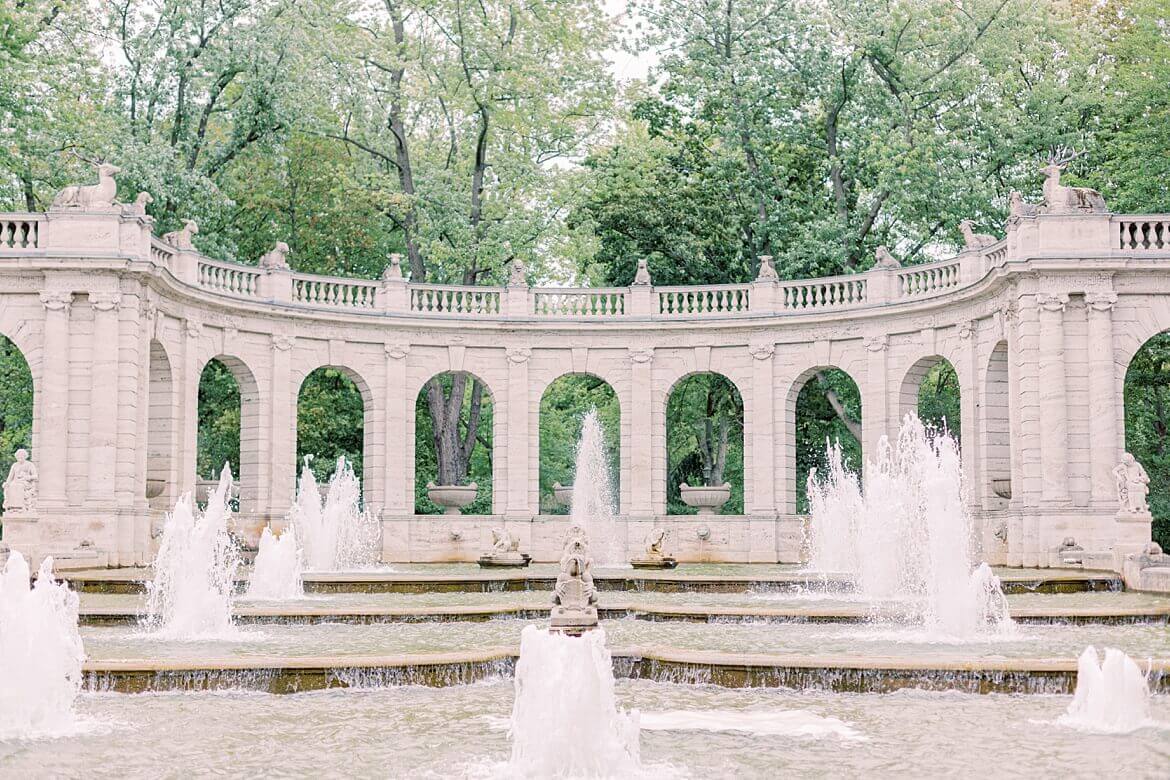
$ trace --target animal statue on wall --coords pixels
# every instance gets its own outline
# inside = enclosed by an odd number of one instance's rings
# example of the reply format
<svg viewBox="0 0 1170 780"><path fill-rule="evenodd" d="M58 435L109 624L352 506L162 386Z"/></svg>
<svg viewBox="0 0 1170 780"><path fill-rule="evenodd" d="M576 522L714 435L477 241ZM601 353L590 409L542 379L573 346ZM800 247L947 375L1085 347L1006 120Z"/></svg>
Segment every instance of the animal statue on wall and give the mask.
<svg viewBox="0 0 1170 780"><path fill-rule="evenodd" d="M1072 213L1084 211L1098 213L1108 212L1107 206L1103 197L1097 190L1084 187L1071 187L1060 184L1061 174L1070 162L1078 156L1074 153L1061 153L1050 157L1047 165L1040 170L1045 177L1043 191L1047 212L1051 214Z"/></svg>
<svg viewBox="0 0 1170 780"><path fill-rule="evenodd" d="M184 225L182 229L168 233L163 235L162 240L177 249L186 250L194 249L193 242L193 236L198 233L199 229L197 223L193 220L184 220Z"/></svg>
<svg viewBox="0 0 1170 780"><path fill-rule="evenodd" d="M899 269L903 266L900 261L892 255L886 246L883 245L878 247L875 253L876 261L874 265L874 269Z"/></svg>
<svg viewBox="0 0 1170 780"><path fill-rule="evenodd" d="M964 219L959 223L959 227L964 240L966 249L981 249L998 243L998 239L992 235L979 233L974 232L972 220Z"/></svg>
<svg viewBox="0 0 1170 780"><path fill-rule="evenodd" d="M120 172L120 168L110 163L101 163L97 165L99 183L91 185L69 185L57 193L52 202L51 209L103 210L112 208L115 202L117 190L115 175Z"/></svg>
<svg viewBox="0 0 1170 780"><path fill-rule="evenodd" d="M287 261L287 256L290 251L289 245L282 241L277 241L273 249L260 257L258 264L261 269L289 269L289 264Z"/></svg>
<svg viewBox="0 0 1170 780"><path fill-rule="evenodd" d="M140 191L137 195L134 201L129 204L123 204L122 209L123 213L127 215L138 216L146 216L146 206L153 202L153 198L147 191Z"/></svg>

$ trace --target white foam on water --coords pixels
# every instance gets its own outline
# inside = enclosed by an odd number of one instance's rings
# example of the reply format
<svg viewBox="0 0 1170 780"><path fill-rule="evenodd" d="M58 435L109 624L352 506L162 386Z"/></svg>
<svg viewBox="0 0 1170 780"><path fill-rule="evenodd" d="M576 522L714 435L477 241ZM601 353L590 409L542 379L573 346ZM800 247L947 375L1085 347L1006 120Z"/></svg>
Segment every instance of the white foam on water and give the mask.
<svg viewBox="0 0 1170 780"><path fill-rule="evenodd" d="M903 605L901 621L921 626L940 637L965 638L981 635L1011 632L1014 628L999 580L985 563L976 564L974 523L967 507L958 443L947 432L927 429L915 415L907 414L894 444L884 437L879 441L877 461L866 461L864 482L845 468L840 445L828 445L829 471L822 477L810 472L808 483L810 513L808 540L814 570L845 570L854 574L857 592L870 601L889 601Z"/></svg>
<svg viewBox="0 0 1170 780"><path fill-rule="evenodd" d="M515 698L509 731L512 744L510 771L524 777L607 777L636 775L641 771L638 714L617 708L611 655L605 643L604 630L596 629L576 638L531 625L523 630L515 677Z"/></svg>
<svg viewBox="0 0 1170 780"><path fill-rule="evenodd" d="M87 726L75 713L74 704L82 683L82 665L85 655L78 627L78 595L53 579L53 560L47 557L41 565L35 585L30 586L30 569L22 553L12 551L0 576L0 740L44 738L76 734Z"/></svg>
<svg viewBox="0 0 1170 780"><path fill-rule="evenodd" d="M290 525L278 536L268 527L264 527L259 543L258 550L246 595L248 599L278 601L296 600L304 598L301 555L297 542L295 528Z"/></svg>
<svg viewBox="0 0 1170 780"><path fill-rule="evenodd" d="M823 716L804 710L789 710L770 709L766 710L676 710L640 713L640 726L643 731L688 731L741 732L759 735L816 738L836 737L849 740L865 741L866 737L847 723L836 718Z"/></svg>
<svg viewBox="0 0 1170 780"><path fill-rule="evenodd" d="M1135 661L1121 651L1113 648L1106 648L1103 662L1099 661L1096 649L1090 645L1082 653L1078 661L1077 684L1073 701L1057 722L1062 725L1093 733L1123 734L1147 727L1164 727L1151 719L1149 690L1146 676Z"/></svg>
<svg viewBox="0 0 1170 780"><path fill-rule="evenodd" d="M340 457L323 501L317 481L307 460L303 467L295 499L289 515L290 524L295 530L301 546L305 569L312 571L341 571L368 568L378 563L381 527L376 517L362 505L361 484L352 467L344 457Z"/></svg>
<svg viewBox="0 0 1170 780"><path fill-rule="evenodd" d="M618 527L614 517L616 512L611 474L604 444L604 434L596 408L590 410L583 419L576 455L573 489L570 512L571 523L585 529L589 536L591 553L596 568L630 568L626 559L624 540L618 537Z"/></svg>
<svg viewBox="0 0 1170 780"><path fill-rule="evenodd" d="M239 565L239 552L228 531L231 512L228 503L232 478L229 467L225 465L216 489L209 497L205 508L197 513L190 494L183 495L165 520L159 551L153 564L154 576L147 586L148 595L146 624L152 638L175 641L199 641L211 639L235 639L239 634L232 617L236 573Z"/></svg>

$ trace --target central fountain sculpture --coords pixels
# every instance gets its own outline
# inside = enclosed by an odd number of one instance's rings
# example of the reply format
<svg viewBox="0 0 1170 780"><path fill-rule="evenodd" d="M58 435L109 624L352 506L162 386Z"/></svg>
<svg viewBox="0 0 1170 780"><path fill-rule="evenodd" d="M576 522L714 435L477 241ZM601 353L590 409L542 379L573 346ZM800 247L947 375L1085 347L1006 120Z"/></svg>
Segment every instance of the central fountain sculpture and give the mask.
<svg viewBox="0 0 1170 780"><path fill-rule="evenodd" d="M574 524L568 529L560 563L560 570L555 585L550 630L574 636L578 636L598 627L597 594L591 571L592 561L589 551L589 542L586 530Z"/></svg>

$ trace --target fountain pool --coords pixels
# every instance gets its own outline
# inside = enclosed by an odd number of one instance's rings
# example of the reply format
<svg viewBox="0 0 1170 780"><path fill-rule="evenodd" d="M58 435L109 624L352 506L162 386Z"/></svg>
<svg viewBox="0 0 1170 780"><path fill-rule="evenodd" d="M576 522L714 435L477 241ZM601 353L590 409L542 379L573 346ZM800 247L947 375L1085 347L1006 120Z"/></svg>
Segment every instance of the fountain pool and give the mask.
<svg viewBox="0 0 1170 780"><path fill-rule="evenodd" d="M829 694L769 689L729 690L707 686L618 680L616 690L618 706L638 709L644 722L640 738L642 769L659 777L865 776L870 777L970 775L976 766L980 775L1153 777L1165 767L1170 731L1152 726L1124 736L1086 733L1058 725L1073 696L1031 695L975 695L905 691L892 694ZM198 767L205 774L260 776L280 767L285 774L307 776L506 777L510 750L507 727L514 697L511 679L448 688L402 687L365 690L338 690L282 696L239 692L184 694L82 694L77 710L90 721L105 724L97 731L63 741L0 743L0 773L12 776L58 775L94 777L165 776L179 767ZM652 730L655 714L703 711L715 722L723 712L729 724L757 721L759 731L789 721L787 732ZM1154 696L1151 715L1155 721L1170 722L1170 696ZM794 724L821 724L813 736L794 735L792 712L806 712ZM836 719L856 734L824 727L829 718Z"/></svg>

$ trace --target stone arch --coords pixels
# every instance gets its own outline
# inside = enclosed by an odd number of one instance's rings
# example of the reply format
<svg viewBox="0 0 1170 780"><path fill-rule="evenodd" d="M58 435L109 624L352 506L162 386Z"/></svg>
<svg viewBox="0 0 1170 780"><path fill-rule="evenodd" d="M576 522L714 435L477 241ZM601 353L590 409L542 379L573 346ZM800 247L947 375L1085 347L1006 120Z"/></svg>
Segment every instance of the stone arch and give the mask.
<svg viewBox="0 0 1170 780"><path fill-rule="evenodd" d="M362 482L363 500L368 504L371 498L369 489L376 465L371 463L374 438L371 434L375 429L375 404L371 386L361 373L351 367L339 364L325 363L310 368L297 376L296 413L294 417L294 424L296 447L294 469L299 475L303 455L312 455L322 461L314 470L322 482L334 472L337 455L346 454ZM308 452L304 447L300 431L303 394L310 379L322 372L335 372L356 391L361 404L361 442L353 448L338 446L328 452Z"/></svg>
<svg viewBox="0 0 1170 780"><path fill-rule="evenodd" d="M3 422L3 446L0 450L0 480L4 480L15 457L15 450L23 448L29 450L33 460L39 459L39 454L34 448L38 395L33 370L26 352L11 338L5 333L0 333L0 368L3 372L3 383L4 393L0 400L0 418ZM3 490L0 486L0 502L3 498Z"/></svg>
<svg viewBox="0 0 1170 780"><path fill-rule="evenodd" d="M174 381L172 363L164 345L158 339L151 339L149 347L148 385L147 392L147 444L145 496L152 509L166 509L173 506L178 497L178 459L177 454L179 429L175 411L178 407L177 387Z"/></svg>
<svg viewBox="0 0 1170 780"><path fill-rule="evenodd" d="M717 410L717 418L726 419L738 415L738 422L730 421L727 454L727 462L721 483L731 482L731 497L717 513L742 514L746 499L745 490L747 481L746 468L745 433L747 421L746 397L743 390L733 377L719 371L689 371L677 377L663 396L662 439L665 449L665 456L662 460L667 500L667 512L671 514L686 514L685 507L680 497L679 483L686 481L694 487L693 480L672 477L681 468L686 468L684 461L689 453L701 459L697 437L693 443L672 440L671 407L677 393L693 390L702 393L702 388L694 381L700 377L711 377L731 391L732 396L724 402L732 405L731 409ZM673 411L677 414L692 406L679 399L680 403ZM694 445L693 453L681 452L681 448L689 449L688 444ZM677 438L683 431L675 430L674 434ZM706 418L706 408L701 415Z"/></svg>
<svg viewBox="0 0 1170 780"><path fill-rule="evenodd" d="M1000 340L993 348L987 363L983 388L981 418L982 422L981 443L983 465L982 470L984 482L983 494L985 506L989 509L1001 506L1012 496L1012 483L1009 355L1007 340Z"/></svg>
<svg viewBox="0 0 1170 780"><path fill-rule="evenodd" d="M427 456L437 458L433 441L420 439L424 432L420 422L425 415L429 427L429 408L425 397L431 380L462 372L482 385L481 416L476 443L473 448L467 481L476 481L478 488L476 503L480 509L487 508L487 514L495 513L496 501L502 497L501 464L496 452L498 443L505 441L504 415L495 413L498 400L490 385L479 372L463 369L459 371L447 369L431 374L416 387L410 429L408 433L412 481L414 492L413 504L417 515L419 504L425 504L427 477L420 473L420 457L424 459L422 464L428 467ZM490 479L478 480L473 476L477 467L486 465L476 457L486 458ZM491 434L491 447L484 445L485 434ZM465 389L465 399L469 399L472 389L470 383Z"/></svg>
<svg viewBox="0 0 1170 780"><path fill-rule="evenodd" d="M779 493L785 497L781 509L788 514L796 514L805 489L804 483L809 465L801 460L798 445L798 406L801 402L802 391L821 374L831 381L837 372L852 384L858 418L855 422L860 429L862 413L860 385L848 371L835 365L825 364L806 369L798 375L791 385L785 398L782 453L781 460L783 464L781 478L787 488ZM862 437L855 435L856 469L862 468L864 454ZM823 441L809 443L814 452L823 452ZM848 406L854 405L854 398L838 398L838 401Z"/></svg>
<svg viewBox="0 0 1170 780"><path fill-rule="evenodd" d="M1152 531L1153 540L1170 549L1170 492L1167 488L1167 481L1170 477L1170 468L1167 464L1166 453L1170 451L1170 330L1164 330L1146 339L1130 358L1124 374L1122 400L1123 431L1125 450L1134 456L1147 472L1150 480L1147 500L1154 519Z"/></svg>
<svg viewBox="0 0 1170 780"><path fill-rule="evenodd" d="M897 421L899 425L906 414L913 412L926 422L931 422L942 425L943 421L958 441L961 436L961 407L957 406L953 409L924 409L924 383L929 377L946 380L956 393L961 392L958 371L953 362L939 353L920 358L910 366L904 375L898 394L898 412ZM949 377L945 374L938 375L938 371L949 372Z"/></svg>
<svg viewBox="0 0 1170 780"><path fill-rule="evenodd" d="M575 418L568 424L572 429L569 453L551 452L546 435L546 416L556 412L546 406L550 390L567 380L595 380L596 385L586 391L599 410L608 449L612 448L610 454L615 506L615 511L620 512L621 478L621 460L625 454L621 451L622 425L621 399L614 385L596 372L564 372L549 381L541 391L537 402L538 448L537 466L538 498L541 513L555 513L567 508L556 503L552 494L552 482L567 484L563 474L572 475L572 464L565 470L563 461L567 458L571 460L579 436L581 419L587 408L564 410L573 413ZM602 404L608 405L610 409L603 408Z"/></svg>
<svg viewBox="0 0 1170 780"><path fill-rule="evenodd" d="M205 397L204 380L212 363L219 363L232 377L238 394L239 414L237 463L232 464L239 495L239 514L243 516L258 511L261 469L260 449L263 436L260 403L260 392L255 373L240 356L221 353L209 359L201 368L198 410L199 430L197 442L205 435L205 401L213 400ZM197 460L197 468L201 465L210 473L197 472L197 480L206 480L218 474L223 463L204 463L200 465ZM199 445L199 452L206 454L202 441Z"/></svg>

